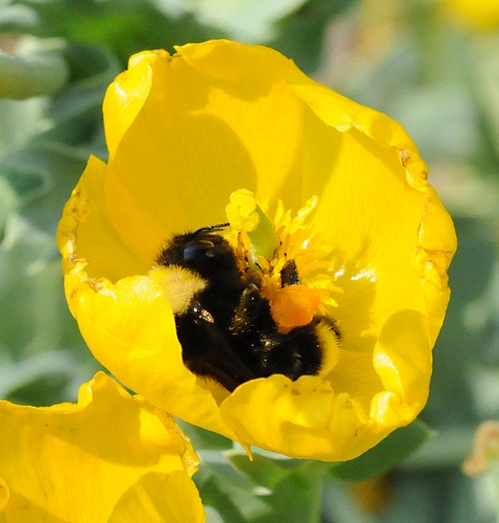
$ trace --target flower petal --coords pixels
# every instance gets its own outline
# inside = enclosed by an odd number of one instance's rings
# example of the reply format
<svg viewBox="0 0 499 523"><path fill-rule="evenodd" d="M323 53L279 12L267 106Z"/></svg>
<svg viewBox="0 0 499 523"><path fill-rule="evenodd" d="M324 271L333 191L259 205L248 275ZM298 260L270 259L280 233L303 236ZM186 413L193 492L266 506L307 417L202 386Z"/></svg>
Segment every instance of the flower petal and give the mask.
<svg viewBox="0 0 499 523"><path fill-rule="evenodd" d="M103 107L106 141L110 157L114 156L117 146L142 107L149 94L152 80L152 71L150 64L170 55L165 51L160 50L133 55L129 62L129 70L119 75L107 90Z"/></svg>
<svg viewBox="0 0 499 523"><path fill-rule="evenodd" d="M256 46L246 46L224 41L212 41L205 44L178 48L175 56L159 60L145 52L139 63L147 61L152 74L150 93L121 140L106 177L106 203L112 223L127 244L140 260L151 262L160 246L170 234L221 222L224 218L223 209L230 193L241 187L255 191L260 200L290 195L298 204L295 192L287 188L291 178L299 179L299 150L304 106L290 90L284 81L286 72L293 64L281 55ZM199 178L207 181L199 192Z"/></svg>
<svg viewBox="0 0 499 523"><path fill-rule="evenodd" d="M120 278L130 274L139 274L148 270L148 266L142 264L123 243L122 239L111 224L104 200L103 191L106 172L106 164L92 155L84 172L70 199L66 204L62 219L59 225L57 236L59 248L63 256L63 269L68 272L73 269L76 261L79 265L88 275L100 278L104 277L112 281L116 281ZM74 242L76 230L78 234L78 243ZM95 251L99 256L92 256Z"/></svg>
<svg viewBox="0 0 499 523"><path fill-rule="evenodd" d="M381 425L372 431L359 417L358 408L347 393L335 394L329 383L317 377L303 376L294 382L281 375L274 375L269 378L249 381L241 385L221 405L222 416L235 432L241 441L248 441L262 448L299 458L313 458L328 461L341 461L355 457L380 441L394 428Z"/></svg>
<svg viewBox="0 0 499 523"><path fill-rule="evenodd" d="M424 315L413 310L402 310L390 317L385 323L376 344L373 361L375 370L382 380L385 390L396 394L405 402L408 418L408 423L414 419L414 412L419 412L425 404L429 390L430 372L432 361L427 319Z"/></svg>
<svg viewBox="0 0 499 523"><path fill-rule="evenodd" d="M41 521L106 522L125 492L153 472L166 479L162 487L177 500L179 493L190 480L187 476L196 470L197 460L192 447L181 434L171 418L166 428L156 416L154 407L138 397L132 397L120 386L103 373L98 373L90 383L81 386L78 404L67 403L45 408L37 408L15 405L5 401L0 401L0 415L2 430L0 434L0 490L4 516L9 523L37 523ZM182 493L193 503L200 503L197 493L191 485ZM169 478L170 473L179 471L186 477L174 486L177 477ZM148 493L154 501L159 502L155 488ZM135 506L135 511L141 511L144 507Z"/></svg>
<svg viewBox="0 0 499 523"><path fill-rule="evenodd" d="M425 405L428 394L431 364L431 351L429 346L427 320L422 314L410 310L400 312L385 323L374 352L374 363L371 355L341 350L339 363L327 380L303 375L295 383L278 374L263 380L253 380L238 387L220 406L222 415L241 441L250 441L265 449L297 457L309 457L312 448L315 458L332 461L350 459L378 443L394 428L410 423Z"/></svg>
<svg viewBox="0 0 499 523"><path fill-rule="evenodd" d="M127 490L117 503L108 523L136 523L142 521L147 521L161 523L202 523L207 519L202 503L195 485L186 472L178 470L167 474L156 472L151 472L143 476Z"/></svg>

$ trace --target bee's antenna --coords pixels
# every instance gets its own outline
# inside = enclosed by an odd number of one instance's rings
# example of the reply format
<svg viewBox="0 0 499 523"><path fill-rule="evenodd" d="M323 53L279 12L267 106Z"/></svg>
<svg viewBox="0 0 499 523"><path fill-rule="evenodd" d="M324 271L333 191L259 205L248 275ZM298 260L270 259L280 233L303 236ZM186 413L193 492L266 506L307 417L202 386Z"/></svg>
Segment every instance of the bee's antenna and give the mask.
<svg viewBox="0 0 499 523"><path fill-rule="evenodd" d="M226 223L221 223L219 224L206 226L199 229L194 232L195 235L201 232L205 232L205 231L209 232L223 229L231 225L230 224L229 222L224 222Z"/></svg>

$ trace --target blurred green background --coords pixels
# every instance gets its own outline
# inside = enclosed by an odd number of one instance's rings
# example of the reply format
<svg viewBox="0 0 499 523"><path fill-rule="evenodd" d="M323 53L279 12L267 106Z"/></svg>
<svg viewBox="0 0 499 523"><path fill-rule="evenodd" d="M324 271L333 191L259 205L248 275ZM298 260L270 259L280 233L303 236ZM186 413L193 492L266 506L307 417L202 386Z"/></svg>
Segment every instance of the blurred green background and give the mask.
<svg viewBox="0 0 499 523"><path fill-rule="evenodd" d="M499 272L497 252L499 233L499 0L137 0L39 0L12 2L0 0L0 243L0 397L19 403L46 405L76 398L78 387L98 369L65 305L55 231L64 204L85 166L89 153L106 158L100 106L107 86L124 67L132 52L161 47L173 52L173 45L221 37L272 46L290 57L308 74L356 101L387 113L405 126L430 166L430 178L455 220L460 245L450 270L452 297L445 324L435 348L435 366L429 402L421 417L434 431L433 437L406 461L371 482L342 482L328 465L259 455L252 465L242 453L221 454L233 444L220 437L187 428L204 462L195 478L208 511L208 523L259 523L275 521L340 523L347 522L482 523L496 521L497 494L491 477L469 478L461 473L461 463L471 449L475 427L484 419L499 419ZM413 433L400 433L405 441Z"/></svg>

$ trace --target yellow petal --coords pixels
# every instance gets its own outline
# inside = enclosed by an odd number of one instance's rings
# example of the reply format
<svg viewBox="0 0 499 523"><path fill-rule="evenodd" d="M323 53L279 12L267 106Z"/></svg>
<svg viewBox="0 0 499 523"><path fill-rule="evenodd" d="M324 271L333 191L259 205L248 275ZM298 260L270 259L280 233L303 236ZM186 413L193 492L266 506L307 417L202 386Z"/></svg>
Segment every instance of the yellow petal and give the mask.
<svg viewBox="0 0 499 523"><path fill-rule="evenodd" d="M103 107L106 141L110 157L114 156L117 146L140 110L149 93L152 80L152 70L149 64L170 56L165 50L142 53L132 56L129 61L129 69L118 76L107 90Z"/></svg>
<svg viewBox="0 0 499 523"><path fill-rule="evenodd" d="M82 386L77 404L66 403L45 408L18 406L5 401L0 402L1 433L0 438L0 503L6 523L38 523L42 521L60 521L106 523L127 494L141 485L150 500L161 507L185 497L186 502L195 504L200 514L199 497L188 476L196 470L197 461L193 450L170 420L170 425L164 426L154 413L154 408L139 397L132 397L120 386L103 373L98 373L92 381ZM127 501L137 514L146 514L141 498ZM152 484L147 482L151 474L158 479ZM186 472L185 463L190 463Z"/></svg>
<svg viewBox="0 0 499 523"><path fill-rule="evenodd" d="M143 476L127 490L117 503L108 523L135 523L143 521L159 523L202 523L207 519L197 490L193 482L185 472L178 470L167 474L156 472L151 472Z"/></svg>
<svg viewBox="0 0 499 523"><path fill-rule="evenodd" d="M391 431L393 427L378 427L374 430L370 431L360 418L357 406L347 393L335 394L328 383L317 377L303 376L294 382L281 375L274 375L268 378L249 381L240 386L221 405L222 416L234 430L241 441L253 442L262 448L300 458L313 458L328 461L339 461L353 458L377 443Z"/></svg>
<svg viewBox="0 0 499 523"><path fill-rule="evenodd" d="M106 164L92 155L84 172L70 199L66 204L62 219L59 225L57 238L59 247L63 256L63 269L68 272L73 269L76 259L85 267L85 273L98 278L104 277L114 282L127 275L143 273L148 270L148 266L141 263L124 244L121 238L111 224L104 200L104 184L106 177ZM77 229L77 243L75 241L75 233Z"/></svg>
<svg viewBox="0 0 499 523"><path fill-rule="evenodd" d="M180 47L176 56L151 59L150 53L145 53L140 61L140 68L146 61L152 73L150 93L124 135L110 164L106 180L106 202L112 222L124 241L140 260L151 261L158 248L170 234L224 221L224 209L229 194L242 187L254 191L260 200L290 195L298 203L295 192L287 189L291 177L299 179L299 153L304 104L300 103L284 82L286 72L293 63L277 53L255 46L246 46L224 41L212 41L202 45ZM199 177L207 181L199 191ZM120 77L117 81L120 87L124 86Z"/></svg>
<svg viewBox="0 0 499 523"><path fill-rule="evenodd" d="M392 392L404 401L410 417L407 422L412 421L414 411L419 412L426 402L429 389L432 359L427 320L424 315L413 310L402 310L390 317L385 323L376 344L374 351L374 367L381 380L386 391Z"/></svg>
<svg viewBox="0 0 499 523"><path fill-rule="evenodd" d="M1 514L9 500L10 496L10 491L8 485L4 479L0 477L0 516L1 518Z"/></svg>

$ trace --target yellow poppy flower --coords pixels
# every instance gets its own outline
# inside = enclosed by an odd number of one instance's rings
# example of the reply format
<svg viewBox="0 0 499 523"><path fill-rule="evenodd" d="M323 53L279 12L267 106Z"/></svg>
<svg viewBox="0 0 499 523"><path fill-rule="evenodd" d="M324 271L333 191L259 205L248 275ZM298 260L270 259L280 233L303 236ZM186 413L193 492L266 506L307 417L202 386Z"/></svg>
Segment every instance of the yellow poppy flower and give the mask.
<svg viewBox="0 0 499 523"><path fill-rule="evenodd" d="M491 30L499 27L499 2L496 0L443 0L442 6L452 17L462 25L484 30Z"/></svg>
<svg viewBox="0 0 499 523"><path fill-rule="evenodd" d="M198 459L189 441L182 433L171 416L160 412L141 398L131 396L119 385L103 373L98 373L91 381L81 387L77 404L65 403L43 408L16 405L6 401L0 402L0 520L6 523L38 523L42 521L60 521L106 523L146 521L189 523L205 521L204 510L196 488L190 477L197 468Z"/></svg>
<svg viewBox="0 0 499 523"><path fill-rule="evenodd" d="M129 67L108 89L103 107L109 158L107 164L93 156L67 204L58 231L68 303L92 352L119 380L157 406L189 422L237 440L248 449L252 445L296 457L335 461L353 458L379 442L394 429L412 422L426 403L432 366L431 351L442 324L449 297L446 272L457 244L453 224L432 187L427 184L427 168L410 138L395 120L349 100L308 78L288 59L271 49L225 41L180 46L172 57L164 50L139 53L130 59ZM317 325L323 360L319 372L306 372L294 381L279 373L246 381L232 390L205 376L196 375L184 364L173 312L188 307L192 288L206 286L202 277L172 295L157 259L171 236L223 222L231 196L248 202L260 216L265 239L250 265L261 268L262 287L271 301L287 255L295 259L301 287L292 297L305 307L299 317L328 318ZM243 224L226 241L247 255L260 240ZM304 323L276 304L275 319L285 316L279 336ZM275 241L277 255L260 255ZM228 217L232 224L246 221L243 201L240 220ZM212 321L211 314L203 309L201 320ZM175 278L185 281L185 274L176 273Z"/></svg>

